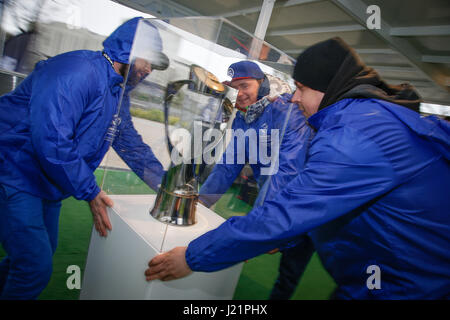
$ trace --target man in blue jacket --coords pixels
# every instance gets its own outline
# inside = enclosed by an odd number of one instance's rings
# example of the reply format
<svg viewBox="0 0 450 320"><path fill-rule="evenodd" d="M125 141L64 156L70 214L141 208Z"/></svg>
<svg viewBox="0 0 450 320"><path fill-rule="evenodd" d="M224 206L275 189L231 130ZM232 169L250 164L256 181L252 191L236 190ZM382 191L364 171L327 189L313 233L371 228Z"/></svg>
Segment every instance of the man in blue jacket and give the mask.
<svg viewBox="0 0 450 320"><path fill-rule="evenodd" d="M290 102L292 95L288 93L284 93L274 99L275 92L270 93L270 83L267 77L256 63L249 61L240 61L229 66L228 73L231 78L230 85L239 91L236 101L237 113L232 125L234 143L230 143L223 155L221 163L216 165L200 190L200 201L208 207L215 203L230 187L244 167L245 163L249 163L260 190L254 206L260 206L266 200L270 199L285 185L296 176L303 166L307 149L313 134L304 117L296 104ZM289 299L293 293L306 266L314 250L309 238L305 236L299 241L298 245L292 245L288 248L282 248L278 278L271 293L270 299ZM261 147L266 147L272 154L272 161L265 161L259 157ZM245 137L245 148L239 149L239 133ZM273 143L272 139L278 139L282 143L277 143L277 147L272 150ZM239 161L240 152L245 153L244 161ZM272 130L278 130L278 137L274 135Z"/></svg>
<svg viewBox="0 0 450 320"><path fill-rule="evenodd" d="M317 131L309 149L304 169L272 199L243 217L233 217L217 228L192 241L188 247L178 247L152 259L146 272L147 280L157 279L168 280L184 276L193 271L216 271L268 251L306 233L310 235L323 265L338 285L333 297L343 299L450 299L450 217L448 213L450 182L450 125L435 117L422 118L418 113L419 103L418 97L409 85L391 86L382 81L376 72L363 64L355 52L338 37L311 46L298 57L293 76L297 87L293 100L299 103L308 117L308 121Z"/></svg>
<svg viewBox="0 0 450 320"><path fill-rule="evenodd" d="M52 257L57 245L59 213L62 199L73 196L77 199L89 202L96 230L104 237L111 226L106 211L106 206L111 206L112 202L96 183L94 172L111 145L127 164L154 190L164 174L162 166L134 128L130 117L128 91L154 69L164 70L167 66L168 59L162 52L162 44L158 31L154 27L154 39L148 39L155 44L155 61L146 61L139 58L130 62L130 53L135 32L140 18L134 18L121 25L103 43L105 50L96 52L84 50L69 52L38 63L32 73L12 92L0 98L0 240L8 256L0 263L0 299L35 299L46 286L52 273ZM124 80L129 64L128 80L120 112L118 108Z"/></svg>

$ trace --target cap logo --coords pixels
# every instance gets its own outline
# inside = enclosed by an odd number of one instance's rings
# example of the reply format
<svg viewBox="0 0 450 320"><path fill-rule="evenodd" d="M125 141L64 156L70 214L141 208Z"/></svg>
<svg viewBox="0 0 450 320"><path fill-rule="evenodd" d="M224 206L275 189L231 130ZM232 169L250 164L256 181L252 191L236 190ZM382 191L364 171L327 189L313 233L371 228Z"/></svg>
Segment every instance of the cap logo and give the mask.
<svg viewBox="0 0 450 320"><path fill-rule="evenodd" d="M228 68L227 75L232 78L234 77L234 70L232 68Z"/></svg>

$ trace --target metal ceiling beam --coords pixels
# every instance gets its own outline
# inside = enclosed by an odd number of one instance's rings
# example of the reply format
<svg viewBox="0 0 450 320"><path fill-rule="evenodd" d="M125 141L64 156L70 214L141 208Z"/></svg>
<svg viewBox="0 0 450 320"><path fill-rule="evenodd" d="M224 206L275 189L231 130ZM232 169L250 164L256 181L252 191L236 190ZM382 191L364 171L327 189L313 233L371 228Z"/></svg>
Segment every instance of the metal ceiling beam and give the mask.
<svg viewBox="0 0 450 320"><path fill-rule="evenodd" d="M259 39L264 40L266 33L270 20L273 8L276 0L264 0L261 9L258 19L254 34L257 39L253 39L250 50L250 57L257 59L259 57L262 45L262 41L256 40Z"/></svg>
<svg viewBox="0 0 450 320"><path fill-rule="evenodd" d="M345 32L365 30L366 28L358 24L353 24L349 25L334 25L317 27L305 28L296 29L278 30L274 30L267 33L268 36L284 36L289 35L312 34L320 33L341 32Z"/></svg>
<svg viewBox="0 0 450 320"><path fill-rule="evenodd" d="M259 12L261 9L261 7L251 7L251 8L234 11L233 11L226 13L220 14L221 17L228 18L243 15L251 14Z"/></svg>
<svg viewBox="0 0 450 320"><path fill-rule="evenodd" d="M397 54L399 53L389 48L362 48L360 49L355 49L357 53L362 54Z"/></svg>
<svg viewBox="0 0 450 320"><path fill-rule="evenodd" d="M122 5L136 10L142 12L147 13L153 15L155 15L155 13L150 11L150 10L141 5L137 4L133 1L125 0L112 0L112 1Z"/></svg>
<svg viewBox="0 0 450 320"><path fill-rule="evenodd" d="M422 61L422 53L418 50L404 37L395 37L390 34L392 28L381 16L381 29L371 29L370 31L385 41L393 48L403 55L413 66L417 67L419 72L435 83L448 94L450 90L448 87L449 79L436 64L427 63ZM345 12L355 19L359 23L365 27L367 18L369 17L366 12L368 5L360 0L330 0Z"/></svg>
<svg viewBox="0 0 450 320"><path fill-rule="evenodd" d="M354 48L357 53L360 54L397 54L399 53L389 48L363 48L357 49L359 48ZM282 51L288 54L299 54L307 48L299 48L297 49L290 49L284 50Z"/></svg>
<svg viewBox="0 0 450 320"><path fill-rule="evenodd" d="M198 12L177 3L177 2L170 0L154 0L140 1L140 4L136 3L136 1L126 0L113 0L113 1L139 11L154 15L157 17L170 17L193 16L201 16L202 14Z"/></svg>
<svg viewBox="0 0 450 320"><path fill-rule="evenodd" d="M395 27L390 29L390 35L393 36L446 36L450 35L450 25L440 25L436 26L419 26L399 27Z"/></svg>
<svg viewBox="0 0 450 320"><path fill-rule="evenodd" d="M264 0L258 19L254 34L257 38L264 40L266 33L270 20L273 8L276 0Z"/></svg>
<svg viewBox="0 0 450 320"><path fill-rule="evenodd" d="M417 73L418 72L416 68L412 67L391 66L385 65L374 65L370 64L367 66L369 66L376 70L376 71L393 72L403 73L404 72L413 73Z"/></svg>
<svg viewBox="0 0 450 320"><path fill-rule="evenodd" d="M436 88L435 84L433 82L424 80L408 80L403 78L393 77L383 77L384 80L391 84L403 83L407 82L414 86L414 87L421 88Z"/></svg>
<svg viewBox="0 0 450 320"><path fill-rule="evenodd" d="M444 98L441 99L433 97L425 98L424 97L425 103L429 103L442 105L447 106L448 104L448 100ZM424 103L423 101L422 103Z"/></svg>
<svg viewBox="0 0 450 320"><path fill-rule="evenodd" d="M439 63L450 64L450 56L436 55L423 55L422 57L422 61L424 62L435 63Z"/></svg>
<svg viewBox="0 0 450 320"><path fill-rule="evenodd" d="M250 8L233 11L226 13L221 14L219 15L226 18L233 17L243 15L256 13L261 11L261 6L257 6L259 7L252 7ZM318 2L323 0L289 0L285 2L277 4L273 7L277 8L281 8L304 4Z"/></svg>
<svg viewBox="0 0 450 320"><path fill-rule="evenodd" d="M164 7L167 7L173 10L177 11L181 13L185 16L202 16L203 14L184 6L179 4L175 1L169 0L155 0L158 2Z"/></svg>

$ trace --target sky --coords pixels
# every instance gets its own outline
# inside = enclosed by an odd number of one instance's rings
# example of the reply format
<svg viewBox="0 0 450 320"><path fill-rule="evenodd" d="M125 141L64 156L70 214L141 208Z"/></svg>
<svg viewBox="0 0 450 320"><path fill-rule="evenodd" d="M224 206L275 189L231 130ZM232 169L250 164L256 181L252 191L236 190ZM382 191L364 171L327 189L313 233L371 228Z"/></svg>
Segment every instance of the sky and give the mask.
<svg viewBox="0 0 450 320"><path fill-rule="evenodd" d="M125 21L137 16L141 16L145 18L150 18L154 17L116 3L109 0L78 0L79 4L79 7L74 6L68 11L72 10L73 22L96 33L107 36L119 25Z"/></svg>
<svg viewBox="0 0 450 320"><path fill-rule="evenodd" d="M107 36L119 25L123 22L133 17L140 16L147 18L152 18L152 16L121 5L109 0L46 0L39 13L39 21L46 22L54 21L63 22L73 27L85 28L96 33ZM14 34L19 33L18 25L21 21L16 17L31 17L38 9L36 0L15 0L14 4L17 11L16 15L5 14L2 24L7 31Z"/></svg>

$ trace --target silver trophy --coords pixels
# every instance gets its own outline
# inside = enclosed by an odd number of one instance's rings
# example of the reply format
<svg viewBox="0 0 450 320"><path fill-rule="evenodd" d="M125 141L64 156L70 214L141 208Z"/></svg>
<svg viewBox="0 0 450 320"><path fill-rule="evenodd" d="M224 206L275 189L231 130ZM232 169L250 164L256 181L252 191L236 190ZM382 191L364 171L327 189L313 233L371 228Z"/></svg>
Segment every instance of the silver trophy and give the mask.
<svg viewBox="0 0 450 320"><path fill-rule="evenodd" d="M199 184L204 181L214 164L204 160L206 152L211 156L211 150L216 151L216 159L221 156L224 148L216 148L219 144L223 145L226 130L231 125L235 100L237 95L237 90L220 83L214 75L198 65L191 65L189 75L189 80L170 82L167 86L164 102L165 126L167 144L171 158L171 164L169 169L163 177L154 205L150 212L152 216L162 222L175 225L184 226L196 224L195 216L199 193Z"/></svg>

